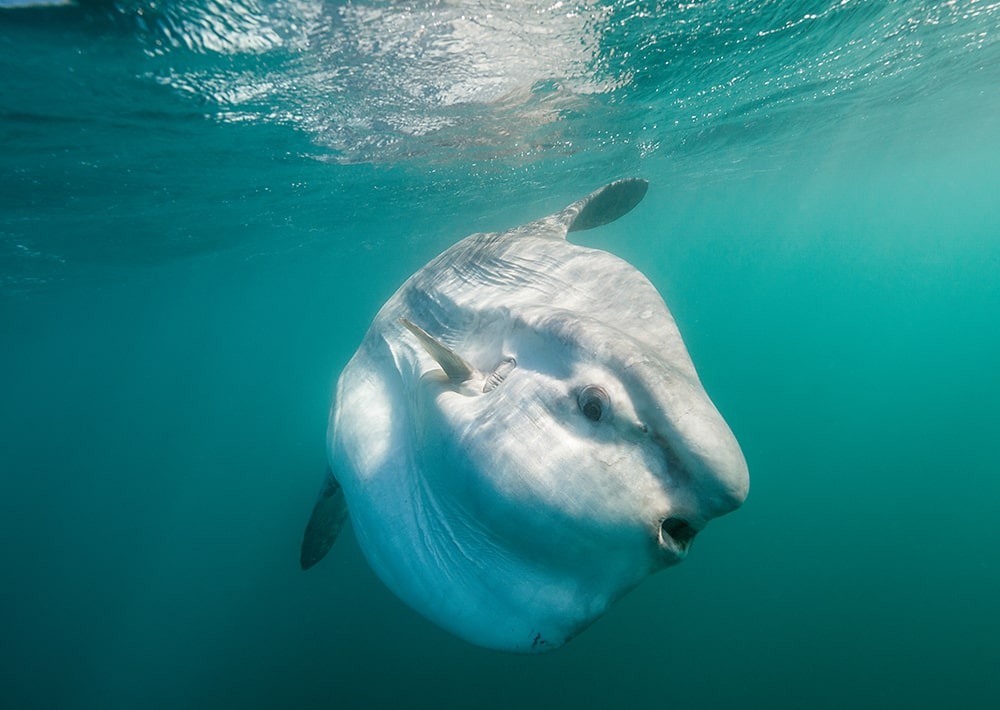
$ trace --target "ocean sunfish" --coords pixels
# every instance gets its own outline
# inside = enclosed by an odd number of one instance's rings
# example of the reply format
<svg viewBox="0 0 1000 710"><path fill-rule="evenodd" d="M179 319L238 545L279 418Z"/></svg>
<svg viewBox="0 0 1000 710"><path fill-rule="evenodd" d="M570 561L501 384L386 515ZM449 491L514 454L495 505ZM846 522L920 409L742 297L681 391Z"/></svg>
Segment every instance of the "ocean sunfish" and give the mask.
<svg viewBox="0 0 1000 710"><path fill-rule="evenodd" d="M610 223L635 207L648 191L646 180L628 179L613 182L555 214L504 232L473 234L455 244L410 277L377 313L360 347L341 373L330 415L327 441L329 469L305 532L301 553L302 568L309 568L327 553L349 514L364 556L382 581L413 609L465 640L484 647L519 652L542 652L564 645L649 574L681 561L705 523L742 505L749 487L748 469L738 443L703 388L671 314L654 286L633 266L606 252L569 243L566 234Z"/></svg>

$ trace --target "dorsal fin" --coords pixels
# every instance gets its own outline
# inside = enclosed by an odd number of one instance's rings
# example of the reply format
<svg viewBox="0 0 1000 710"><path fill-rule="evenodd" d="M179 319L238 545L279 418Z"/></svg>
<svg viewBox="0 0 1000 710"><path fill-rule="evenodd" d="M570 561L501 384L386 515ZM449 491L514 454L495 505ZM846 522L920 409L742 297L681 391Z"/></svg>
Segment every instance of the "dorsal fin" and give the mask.
<svg viewBox="0 0 1000 710"><path fill-rule="evenodd" d="M476 374L476 370L459 355L441 343L421 328L405 318L400 318L400 323L410 331L416 337L427 352L442 368L453 383L460 384L473 378Z"/></svg>
<svg viewBox="0 0 1000 710"><path fill-rule="evenodd" d="M557 215L559 221L565 225L567 232L581 231L604 225L616 220L633 209L644 197L648 188L648 181L638 178L626 178L608 184L569 206Z"/></svg>

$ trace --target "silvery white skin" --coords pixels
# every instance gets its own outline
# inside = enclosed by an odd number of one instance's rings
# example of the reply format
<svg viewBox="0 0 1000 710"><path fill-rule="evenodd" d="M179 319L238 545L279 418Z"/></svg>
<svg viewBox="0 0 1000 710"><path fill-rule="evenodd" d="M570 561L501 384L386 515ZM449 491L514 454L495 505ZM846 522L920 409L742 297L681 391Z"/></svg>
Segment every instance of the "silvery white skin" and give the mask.
<svg viewBox="0 0 1000 710"><path fill-rule="evenodd" d="M454 245L409 278L377 314L362 344L341 375L329 421L328 450L330 470L303 541L302 566L309 567L327 553L348 512L365 557L384 583L415 610L457 635L482 647L536 653L557 648L598 618L609 606L651 573L683 560L694 536L711 519L739 507L749 486L747 467L737 441L701 385L672 316L653 285L631 265L610 254L566 242L567 232L603 224L630 210L645 195L646 181L633 179L614 182L557 214L503 233L474 234Z"/></svg>

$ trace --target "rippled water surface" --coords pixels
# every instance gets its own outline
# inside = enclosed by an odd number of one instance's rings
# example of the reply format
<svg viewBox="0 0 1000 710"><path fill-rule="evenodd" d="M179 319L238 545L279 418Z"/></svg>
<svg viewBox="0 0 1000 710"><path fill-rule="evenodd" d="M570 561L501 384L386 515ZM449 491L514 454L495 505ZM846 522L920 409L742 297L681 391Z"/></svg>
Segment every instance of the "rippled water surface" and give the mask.
<svg viewBox="0 0 1000 710"><path fill-rule="evenodd" d="M992 708L1000 691L997 403L1000 397L1000 3L981 0L687 2L326 2L315 0L0 2L0 541L1 705L14 708L251 707L543 707ZM631 215L578 240L615 252L649 275L672 309L706 386L743 445L753 480L747 505L703 532L685 564L652 577L566 648L539 658L473 649L430 625L393 598L367 569L349 532L309 574L298 570L298 543L324 464L324 431L332 386L379 306L409 274L468 232L506 228L554 211L609 180L634 174L651 181L648 197Z"/></svg>

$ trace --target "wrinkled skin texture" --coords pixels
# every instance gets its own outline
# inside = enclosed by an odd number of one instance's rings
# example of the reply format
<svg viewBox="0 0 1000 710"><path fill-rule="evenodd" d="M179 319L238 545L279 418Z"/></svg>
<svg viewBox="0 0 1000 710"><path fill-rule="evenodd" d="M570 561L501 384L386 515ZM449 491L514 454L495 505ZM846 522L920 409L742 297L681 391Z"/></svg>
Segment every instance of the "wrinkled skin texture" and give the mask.
<svg viewBox="0 0 1000 710"><path fill-rule="evenodd" d="M380 578L411 607L467 641L498 649L533 653L559 647L601 615L608 606L651 573L683 560L695 534L711 519L739 507L749 490L747 468L736 440L703 389L673 319L654 286L632 266L610 254L567 242L567 228L587 228L618 208L598 192L565 211L505 233L475 234L454 245L412 276L379 311L359 349L341 375L330 420L328 446L331 470L341 486L362 551ZM415 335L421 331L469 366L470 375L459 376ZM634 189L639 180L608 185Z"/></svg>

